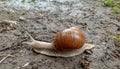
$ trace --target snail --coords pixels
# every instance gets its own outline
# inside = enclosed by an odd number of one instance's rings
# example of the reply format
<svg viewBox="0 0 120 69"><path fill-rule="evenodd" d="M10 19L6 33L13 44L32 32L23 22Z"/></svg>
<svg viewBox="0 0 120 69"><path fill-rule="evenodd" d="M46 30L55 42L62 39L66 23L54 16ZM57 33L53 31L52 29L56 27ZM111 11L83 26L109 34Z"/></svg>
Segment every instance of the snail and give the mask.
<svg viewBox="0 0 120 69"><path fill-rule="evenodd" d="M85 36L83 32L80 28L76 27L70 27L70 28L57 32L56 37L55 35L54 41L50 43L46 42L40 41L35 40L28 32L26 32L29 37L31 38L32 42L23 42L30 45L31 45L33 50L37 53L39 53L50 56L54 56L65 57L70 57L78 55L85 51L86 49L90 49L94 47L94 46L93 44L85 43Z"/></svg>

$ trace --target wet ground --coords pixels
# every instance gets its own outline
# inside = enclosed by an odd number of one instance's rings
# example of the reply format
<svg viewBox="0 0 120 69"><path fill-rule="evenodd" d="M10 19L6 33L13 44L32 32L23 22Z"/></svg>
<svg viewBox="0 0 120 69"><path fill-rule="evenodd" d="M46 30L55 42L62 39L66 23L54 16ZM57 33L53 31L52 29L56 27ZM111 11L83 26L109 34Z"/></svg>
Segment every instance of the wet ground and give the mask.
<svg viewBox="0 0 120 69"><path fill-rule="evenodd" d="M5 57L6 57L8 53L9 54L13 55L8 57L1 63L0 64L0 69L120 69L120 47L115 46L113 37L114 35L120 27L120 22L116 19L116 15L112 13L109 7L104 7L103 3L96 0L49 0L43 1L45 0L39 0L34 3L30 2L29 3L25 2L24 4L19 2L15 0L11 1L12 0L7 1L3 0L1 1L0 2L0 51L0 60ZM91 51L87 51L77 56L71 57L72 58L51 57L36 53L31 50L30 46L23 44L22 43L22 42L31 40L29 38L25 33L26 29L36 40L40 40L48 42L52 42L55 35L58 31L68 28L73 26L79 26L84 32L86 36L86 42L95 44L95 46ZM14 22L11 22L5 20L10 20Z"/></svg>

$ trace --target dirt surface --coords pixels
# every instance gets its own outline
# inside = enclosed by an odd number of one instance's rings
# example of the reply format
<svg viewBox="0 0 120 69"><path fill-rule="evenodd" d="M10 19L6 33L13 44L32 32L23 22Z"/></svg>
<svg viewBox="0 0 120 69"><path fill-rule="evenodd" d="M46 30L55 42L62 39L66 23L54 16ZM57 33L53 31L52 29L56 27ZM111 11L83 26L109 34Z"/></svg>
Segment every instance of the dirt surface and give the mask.
<svg viewBox="0 0 120 69"><path fill-rule="evenodd" d="M104 7L104 5L96 0L68 0L70 1L65 0L65 2L59 2L58 0L54 1L51 3L57 6L56 10L53 11L52 9L47 10L43 10L27 9L27 10L14 7L3 4L3 1L0 1L0 3L2 3L0 7L0 60L1 60L8 55L6 54L10 54L13 55L8 57L1 63L0 64L0 69L120 69L120 47L115 46L113 37L115 33L116 33L118 28L120 28L120 22L117 21L116 17L111 11L109 7ZM86 38L86 42L95 44L95 46L92 50L88 50L80 55L69 58L53 57L46 56L41 54L38 54L32 51L30 46L28 45L22 44L22 42L28 41L30 40L28 36L25 33L26 29L36 40L40 40L48 42L52 42L55 35L58 31L68 28L73 26L78 26L85 32ZM8 22L5 22L5 20L18 21L16 22L12 22L12 24ZM61 7L62 6L66 7L66 9L59 8L57 7ZM78 4L76 3L80 3L83 5Z"/></svg>

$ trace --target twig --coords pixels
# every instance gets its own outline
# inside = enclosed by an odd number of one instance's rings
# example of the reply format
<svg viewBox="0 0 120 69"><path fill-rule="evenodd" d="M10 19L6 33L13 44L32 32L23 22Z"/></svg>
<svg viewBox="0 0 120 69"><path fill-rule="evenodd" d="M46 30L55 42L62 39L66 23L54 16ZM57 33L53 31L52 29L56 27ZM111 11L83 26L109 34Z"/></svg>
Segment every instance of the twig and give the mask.
<svg viewBox="0 0 120 69"><path fill-rule="evenodd" d="M28 62L21 67L26 67L30 64Z"/></svg>
<svg viewBox="0 0 120 69"><path fill-rule="evenodd" d="M17 24L17 21L7 20L3 20L5 21L0 21L0 23L12 24Z"/></svg>
<svg viewBox="0 0 120 69"><path fill-rule="evenodd" d="M116 23L112 23L118 27L120 27L120 26L119 22L118 24Z"/></svg>
<svg viewBox="0 0 120 69"><path fill-rule="evenodd" d="M8 55L1 60L0 59L0 64L6 59L10 56L11 56L9 53Z"/></svg>
<svg viewBox="0 0 120 69"><path fill-rule="evenodd" d="M12 47L5 47L7 48L0 49L0 52L3 51L10 49Z"/></svg>

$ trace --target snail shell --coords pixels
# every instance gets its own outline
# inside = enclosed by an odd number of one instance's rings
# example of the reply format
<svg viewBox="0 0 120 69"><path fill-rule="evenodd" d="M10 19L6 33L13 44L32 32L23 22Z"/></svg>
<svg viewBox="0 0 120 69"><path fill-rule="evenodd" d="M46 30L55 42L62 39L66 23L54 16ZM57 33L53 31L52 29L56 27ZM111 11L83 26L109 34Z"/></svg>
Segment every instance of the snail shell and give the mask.
<svg viewBox="0 0 120 69"><path fill-rule="evenodd" d="M85 36L83 32L82 33L82 29L81 31L78 27L72 27L68 29L66 29L57 33L55 37L54 44L54 45L56 49L61 51L68 50L72 50L81 48L84 44L85 42Z"/></svg>
<svg viewBox="0 0 120 69"><path fill-rule="evenodd" d="M84 50L93 48L95 46L92 44L85 43L85 36L83 32L77 27L72 27L67 29L66 29L57 33L55 37L53 42L51 43L39 41L35 40L28 32L26 32L30 37L32 40L32 42L23 42L30 45L31 45L34 51L38 53L44 54L49 56L53 56L66 57L70 57L81 54Z"/></svg>

